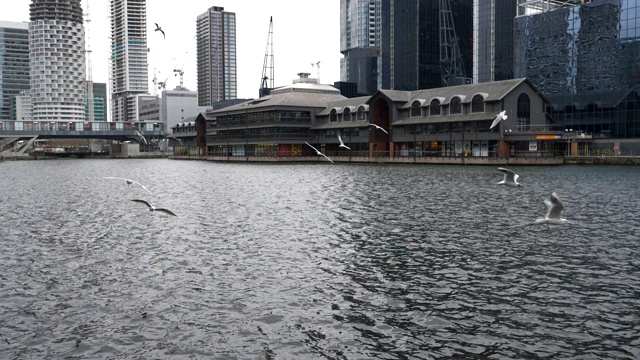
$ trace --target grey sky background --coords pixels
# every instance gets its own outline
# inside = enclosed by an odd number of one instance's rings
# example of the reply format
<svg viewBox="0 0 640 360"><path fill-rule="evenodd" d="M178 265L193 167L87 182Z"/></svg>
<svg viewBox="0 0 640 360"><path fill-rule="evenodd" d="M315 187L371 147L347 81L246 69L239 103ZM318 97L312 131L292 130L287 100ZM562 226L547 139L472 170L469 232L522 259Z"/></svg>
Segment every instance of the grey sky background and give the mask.
<svg viewBox="0 0 640 360"><path fill-rule="evenodd" d="M147 32L149 71L149 93L159 92L153 86L154 71L159 82L168 79L166 89L172 89L179 84L179 76L175 76L174 69L182 68L184 72L184 85L191 90L197 90L196 73L196 17L212 6L222 6L225 10L236 14L237 44L238 98L257 98L260 84L269 28L269 18L273 16L274 83L275 87L290 84L299 72L309 72L313 78L318 76L318 67L311 64L320 62L319 74L321 83L330 84L340 80L340 47L339 0L312 1L308 0L219 0L215 1L193 0L173 1L147 0ZM82 0L83 12L89 14L90 21L88 39L92 53L93 82L108 82L109 71L108 62L110 39L109 10L110 0ZM30 0L4 0L0 13L0 20L22 22L28 22ZM166 39L158 32L154 32L156 21L166 33Z"/></svg>

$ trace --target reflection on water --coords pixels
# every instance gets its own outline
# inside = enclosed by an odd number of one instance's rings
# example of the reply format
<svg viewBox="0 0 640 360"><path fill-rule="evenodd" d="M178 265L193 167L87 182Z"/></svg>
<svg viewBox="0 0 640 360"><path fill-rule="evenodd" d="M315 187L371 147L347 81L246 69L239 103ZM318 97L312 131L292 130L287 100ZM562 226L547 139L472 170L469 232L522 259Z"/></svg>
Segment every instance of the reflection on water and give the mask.
<svg viewBox="0 0 640 360"><path fill-rule="evenodd" d="M144 358L209 357L220 359L427 359L445 357L490 358L640 358L640 259L640 221L637 216L640 167L515 167L525 188L515 189L495 185L503 176L493 167L353 165L264 165L162 160L74 160L6 162L0 166L0 350L5 358L85 357L92 358ZM567 206L563 215L576 223L565 227L528 226L546 211L543 200L556 190ZM177 212L177 217L151 212L132 198L142 198ZM137 179L153 193L116 181L102 179L103 175Z"/></svg>

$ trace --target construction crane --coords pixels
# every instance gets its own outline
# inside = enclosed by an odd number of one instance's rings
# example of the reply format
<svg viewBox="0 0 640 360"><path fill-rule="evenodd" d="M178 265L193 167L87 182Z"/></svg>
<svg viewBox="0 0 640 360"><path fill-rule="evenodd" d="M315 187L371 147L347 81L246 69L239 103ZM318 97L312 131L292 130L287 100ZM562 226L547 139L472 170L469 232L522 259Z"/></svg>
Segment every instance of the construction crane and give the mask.
<svg viewBox="0 0 640 360"><path fill-rule="evenodd" d="M315 66L317 71L317 83L320 84L320 61L318 61L316 62L311 64L312 68L313 67Z"/></svg>
<svg viewBox="0 0 640 360"><path fill-rule="evenodd" d="M182 89L184 88L183 84L183 80L184 72L182 68L177 68L172 71L175 73L174 76L180 75L180 83L179 88ZM166 85L166 82L165 83Z"/></svg>
<svg viewBox="0 0 640 360"><path fill-rule="evenodd" d="M261 83L259 91L259 98L270 94L271 91L274 87L274 67L273 44L273 21L271 16L270 20L268 36L264 59L263 68L261 79Z"/></svg>
<svg viewBox="0 0 640 360"><path fill-rule="evenodd" d="M456 34L450 0L440 0L440 9L439 13L440 29L439 35L440 45L440 55L441 73L443 85L448 86L467 84L471 83L471 79L466 76L462 56L458 42L458 38Z"/></svg>

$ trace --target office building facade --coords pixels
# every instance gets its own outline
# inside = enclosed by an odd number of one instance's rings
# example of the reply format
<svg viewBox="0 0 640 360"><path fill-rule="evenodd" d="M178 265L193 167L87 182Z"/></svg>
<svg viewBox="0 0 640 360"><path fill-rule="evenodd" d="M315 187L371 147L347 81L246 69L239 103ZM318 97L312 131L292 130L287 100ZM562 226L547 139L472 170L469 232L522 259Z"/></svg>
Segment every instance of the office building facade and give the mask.
<svg viewBox="0 0 640 360"><path fill-rule="evenodd" d="M21 94L21 92L28 92L29 86L29 50L28 23L0 21L0 120L13 120L17 119L15 103L15 97Z"/></svg>
<svg viewBox="0 0 640 360"><path fill-rule="evenodd" d="M30 8L29 39L30 69L30 91L32 111L33 121L46 120L85 121L86 92L85 40L84 35L83 11L79 0L32 0Z"/></svg>
<svg viewBox="0 0 640 360"><path fill-rule="evenodd" d="M94 121L107 121L107 90L106 83L96 83L92 82L91 84L93 91ZM88 104L86 109L87 115L87 121L89 118L89 111Z"/></svg>
<svg viewBox="0 0 640 360"><path fill-rule="evenodd" d="M570 1L560 7L548 9L520 6L515 21L515 76L526 77L549 98L549 112L557 124L561 124L569 133L581 133L596 140L591 146L591 150L606 149L622 154L636 154L640 152L640 99L639 92L640 81L640 3L632 1L610 0L599 0L590 2Z"/></svg>
<svg viewBox="0 0 640 360"><path fill-rule="evenodd" d="M357 83L357 94L372 95L378 88L379 81L378 76L380 74L379 67L381 63L379 59L381 45L382 23L382 0L340 0L340 50L343 55L341 61L340 78L342 82Z"/></svg>
<svg viewBox="0 0 640 360"><path fill-rule="evenodd" d="M110 10L111 14L111 41L110 76L112 121L134 121L137 117L137 95L148 94L148 74L146 0L111 0Z"/></svg>
<svg viewBox="0 0 640 360"><path fill-rule="evenodd" d="M517 6L517 1L485 0L474 0L473 19L473 27L474 31L473 42L473 83L480 83L514 79L514 20L516 16Z"/></svg>
<svg viewBox="0 0 640 360"><path fill-rule="evenodd" d="M224 11L224 7L213 6L197 17L196 29L197 47L197 89L199 106L211 106L214 102L236 99L237 95L236 39L236 18L235 13Z"/></svg>
<svg viewBox="0 0 640 360"><path fill-rule="evenodd" d="M341 51L344 55L341 65L341 81L358 83L358 94L363 95L370 95L378 89L404 90L408 91L466 84L471 83L473 59L473 2L466 0L387 0L353 1L341 0Z"/></svg>

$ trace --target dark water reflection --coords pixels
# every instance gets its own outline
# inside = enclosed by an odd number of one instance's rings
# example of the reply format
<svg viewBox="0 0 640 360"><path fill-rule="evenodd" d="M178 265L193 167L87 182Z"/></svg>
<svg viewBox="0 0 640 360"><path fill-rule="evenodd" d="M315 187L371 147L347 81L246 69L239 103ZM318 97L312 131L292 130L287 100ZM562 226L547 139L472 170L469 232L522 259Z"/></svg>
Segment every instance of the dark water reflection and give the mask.
<svg viewBox="0 0 640 360"><path fill-rule="evenodd" d="M515 167L525 188L511 189L494 185L502 178L495 168L454 166L284 165L223 164L162 160L61 161L9 162L0 165L0 348L1 358L110 358L322 359L545 358L640 358L640 221L637 214L640 167ZM565 216L576 223L566 227L526 226L546 211L542 200L556 190L567 206ZM150 212L131 198L142 198L177 212L176 218ZM118 181L104 180L102 176L128 177L145 184L154 194Z"/></svg>

